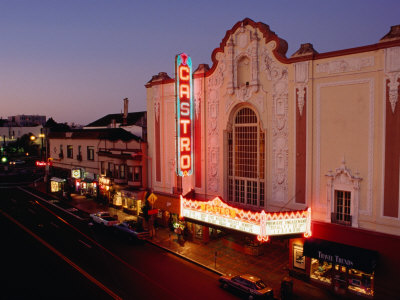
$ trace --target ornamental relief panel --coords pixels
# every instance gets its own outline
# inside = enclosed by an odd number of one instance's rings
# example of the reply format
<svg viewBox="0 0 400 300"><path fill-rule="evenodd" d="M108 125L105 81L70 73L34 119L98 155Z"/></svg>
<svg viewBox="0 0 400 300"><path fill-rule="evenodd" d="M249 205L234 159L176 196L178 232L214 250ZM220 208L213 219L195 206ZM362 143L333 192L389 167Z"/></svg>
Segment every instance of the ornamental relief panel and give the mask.
<svg viewBox="0 0 400 300"><path fill-rule="evenodd" d="M203 85L203 79L201 78L194 80L194 93L195 111L195 116L197 120L199 117L200 110L200 106L201 98L203 93L202 89Z"/></svg>
<svg viewBox="0 0 400 300"><path fill-rule="evenodd" d="M385 77L389 82L387 87L389 90L389 101L391 105L392 113L394 113L396 105L399 99L399 83L398 81L400 77L400 47L392 47L394 48L389 48L385 50Z"/></svg>
<svg viewBox="0 0 400 300"><path fill-rule="evenodd" d="M297 102L300 116L302 116L304 106L305 102L305 96L307 88L306 85L300 84L298 85L296 85L296 92L298 103Z"/></svg>
<svg viewBox="0 0 400 300"><path fill-rule="evenodd" d="M155 118L156 122L159 122L160 110L160 87L158 86L154 86L153 89L153 98L154 110Z"/></svg>
<svg viewBox="0 0 400 300"><path fill-rule="evenodd" d="M302 63L297 63L293 66L295 66L295 96L297 96L297 108L298 106L300 116L302 116L303 110L304 105L306 100L305 97L307 91L308 75L308 62L300 62Z"/></svg>
<svg viewBox="0 0 400 300"><path fill-rule="evenodd" d="M253 93L257 93L259 89L258 50L258 43L259 39L256 29L254 32L242 26L234 36L227 44L227 51L228 71L232 72L228 76L228 82L227 91L229 95L235 94L236 98L241 102L249 100ZM250 73L248 82L239 86L238 79L238 67L239 61L243 58L248 58L249 62L249 67Z"/></svg>
<svg viewBox="0 0 400 300"><path fill-rule="evenodd" d="M265 48L262 54L261 68L266 74L268 79L272 81L273 90L272 93L272 155L271 173L272 183L272 199L276 202L283 202L287 201L288 185L288 70L274 59L272 57L269 49Z"/></svg>
<svg viewBox="0 0 400 300"><path fill-rule="evenodd" d="M374 56L362 58L350 58L338 60L320 64L317 64L316 69L316 73L325 73L332 74L350 72L355 71L359 71L364 68L374 66Z"/></svg>
<svg viewBox="0 0 400 300"><path fill-rule="evenodd" d="M218 192L219 186L219 169L218 171L219 163L219 148L218 139L219 135L218 130L220 96L220 92L219 88L223 85L224 77L225 63L220 62L215 74L210 78L208 80L208 84L207 91L208 95L207 106L207 139L208 143L207 160L208 164L207 173L207 183L208 191L214 193ZM221 55L218 59L222 59Z"/></svg>

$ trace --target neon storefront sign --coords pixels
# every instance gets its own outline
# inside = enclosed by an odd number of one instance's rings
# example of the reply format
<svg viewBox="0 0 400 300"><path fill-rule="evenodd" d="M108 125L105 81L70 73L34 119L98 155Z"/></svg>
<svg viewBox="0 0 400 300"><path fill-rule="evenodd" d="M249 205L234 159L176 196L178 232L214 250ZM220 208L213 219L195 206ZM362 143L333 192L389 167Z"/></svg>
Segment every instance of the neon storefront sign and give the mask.
<svg viewBox="0 0 400 300"><path fill-rule="evenodd" d="M72 169L71 172L71 177L77 179L81 178L81 170L79 169Z"/></svg>
<svg viewBox="0 0 400 300"><path fill-rule="evenodd" d="M311 207L305 210L277 212L253 212L233 207L225 203L218 197L208 201L201 201L186 199L181 196L180 201L181 216L207 223L247 233L256 235L258 240L263 242L268 241L269 236L285 235L292 234L302 234L306 237L311 237Z"/></svg>
<svg viewBox="0 0 400 300"><path fill-rule="evenodd" d="M41 161L37 161L35 162L36 166L41 167L46 166L50 166L51 164L51 162Z"/></svg>
<svg viewBox="0 0 400 300"><path fill-rule="evenodd" d="M176 147L177 151L177 176L185 176L193 174L193 109L194 111L193 102L193 97L192 66L192 62L190 57L187 54L183 53L176 56L175 63L176 76L175 77L176 99L176 115L177 113L176 121L177 143Z"/></svg>

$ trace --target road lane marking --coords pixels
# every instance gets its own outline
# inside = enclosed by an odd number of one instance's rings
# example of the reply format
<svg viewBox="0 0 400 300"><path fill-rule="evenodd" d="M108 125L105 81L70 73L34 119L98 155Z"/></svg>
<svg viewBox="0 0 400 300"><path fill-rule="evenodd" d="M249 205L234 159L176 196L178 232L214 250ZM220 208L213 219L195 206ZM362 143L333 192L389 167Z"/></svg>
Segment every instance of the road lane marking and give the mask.
<svg viewBox="0 0 400 300"><path fill-rule="evenodd" d="M133 271L137 273L144 278L172 296L176 299L183 299L179 295L170 290L163 286L157 281L145 273L134 267L124 260L112 252L90 237L75 227L59 216L54 212L36 200L35 202L39 205L57 218L65 224L73 229L79 233L92 243L100 248L106 252L110 255L115 259ZM59 207L49 202L52 200L47 200L24 189L20 187L17 188L41 200L51 204L56 207L59 208ZM70 214L74 216L76 215Z"/></svg>
<svg viewBox="0 0 400 300"><path fill-rule="evenodd" d="M0 213L18 226L37 240L58 256L79 272L89 280L95 284L108 294L114 299L122 300L122 298L115 293L110 289L95 278L88 273L83 269L76 264L71 260L65 256L59 251L52 246L25 226L9 215L1 210L0 209Z"/></svg>
<svg viewBox="0 0 400 300"><path fill-rule="evenodd" d="M88 248L92 248L92 246L86 243L79 239L78 241L84 245Z"/></svg>
<svg viewBox="0 0 400 300"><path fill-rule="evenodd" d="M53 203L54 199L52 200L47 200L39 196L32 193L21 187L19 187L17 188L39 199L48 203L69 214L82 221L84 221L84 219L68 211L61 207L56 205Z"/></svg>

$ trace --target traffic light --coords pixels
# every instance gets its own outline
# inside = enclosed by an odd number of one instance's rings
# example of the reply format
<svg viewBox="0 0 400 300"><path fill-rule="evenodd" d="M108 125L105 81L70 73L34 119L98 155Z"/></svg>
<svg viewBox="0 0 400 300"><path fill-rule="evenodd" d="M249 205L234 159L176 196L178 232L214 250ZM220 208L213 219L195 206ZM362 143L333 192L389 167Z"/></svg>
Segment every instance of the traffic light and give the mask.
<svg viewBox="0 0 400 300"><path fill-rule="evenodd" d="M1 162L3 163L7 163L8 159L6 156L2 156L1 158Z"/></svg>

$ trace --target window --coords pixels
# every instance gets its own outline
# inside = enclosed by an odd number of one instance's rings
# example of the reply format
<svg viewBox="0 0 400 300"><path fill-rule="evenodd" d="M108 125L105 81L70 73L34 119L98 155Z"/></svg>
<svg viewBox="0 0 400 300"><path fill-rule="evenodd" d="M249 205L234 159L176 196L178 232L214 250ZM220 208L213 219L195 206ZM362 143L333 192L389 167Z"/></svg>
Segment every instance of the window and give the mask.
<svg viewBox="0 0 400 300"><path fill-rule="evenodd" d="M94 160L94 147L92 146L88 146L87 149L87 160Z"/></svg>
<svg viewBox="0 0 400 300"><path fill-rule="evenodd" d="M331 222L343 225L358 227L358 220L361 184L362 178L357 171L353 176L350 168L346 167L346 162L343 160L340 167L336 168L334 172L330 170L326 175L325 173L327 188L327 202L328 206L327 215L328 219L330 213Z"/></svg>
<svg viewBox="0 0 400 300"><path fill-rule="evenodd" d="M82 160L82 156L81 147L82 149L81 145L78 145L78 150L77 159L81 161Z"/></svg>
<svg viewBox="0 0 400 300"><path fill-rule="evenodd" d="M119 165L115 164L117 165L114 165L114 178L119 178Z"/></svg>
<svg viewBox="0 0 400 300"><path fill-rule="evenodd" d="M73 146L71 145L67 145L67 157L69 158L73 158Z"/></svg>
<svg viewBox="0 0 400 300"><path fill-rule="evenodd" d="M259 206L264 207L265 203L264 199L265 191L264 179L265 149L265 135L260 127L257 116L251 108L246 107L241 109L235 114L232 130L227 134L228 156L228 197L229 201L252 206Z"/></svg>
<svg viewBox="0 0 400 300"><path fill-rule="evenodd" d="M112 177L114 177L114 164L110 162L108 164L108 172L107 176Z"/></svg>
<svg viewBox="0 0 400 300"><path fill-rule="evenodd" d="M59 157L61 160L64 156L63 150L63 146L61 143L60 146Z"/></svg>
<svg viewBox="0 0 400 300"><path fill-rule="evenodd" d="M335 210L333 218L334 223L337 223L345 225L351 225L351 215L350 211L351 205L351 192L347 191L345 191L335 190Z"/></svg>
<svg viewBox="0 0 400 300"><path fill-rule="evenodd" d="M125 179L125 165L120 165L120 174L119 178L121 179Z"/></svg>
<svg viewBox="0 0 400 300"><path fill-rule="evenodd" d="M130 166L128 168L128 179L129 181L133 181L133 168L134 167Z"/></svg>
<svg viewBox="0 0 400 300"><path fill-rule="evenodd" d="M311 258L310 277L310 278L327 284L331 284L332 282L332 263L331 263L313 258Z"/></svg>
<svg viewBox="0 0 400 300"><path fill-rule="evenodd" d="M349 282L348 289L352 292L354 292L358 294L364 294L369 296L373 296L374 294L374 273L369 274L367 273L361 272L363 271L353 269L349 269L348 274Z"/></svg>
<svg viewBox="0 0 400 300"><path fill-rule="evenodd" d="M105 162L103 161L102 160L100 164L101 166L101 174L104 175L106 174L105 166Z"/></svg>
<svg viewBox="0 0 400 300"><path fill-rule="evenodd" d="M136 182L141 182L141 167L135 167L134 170L134 174L133 181Z"/></svg>

